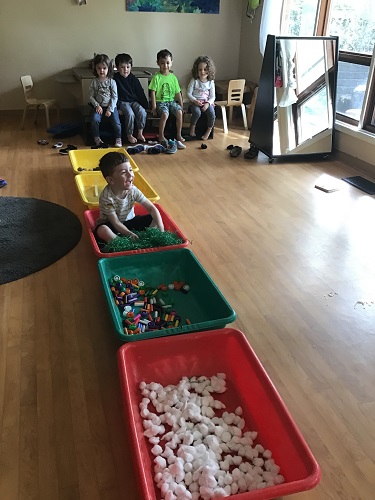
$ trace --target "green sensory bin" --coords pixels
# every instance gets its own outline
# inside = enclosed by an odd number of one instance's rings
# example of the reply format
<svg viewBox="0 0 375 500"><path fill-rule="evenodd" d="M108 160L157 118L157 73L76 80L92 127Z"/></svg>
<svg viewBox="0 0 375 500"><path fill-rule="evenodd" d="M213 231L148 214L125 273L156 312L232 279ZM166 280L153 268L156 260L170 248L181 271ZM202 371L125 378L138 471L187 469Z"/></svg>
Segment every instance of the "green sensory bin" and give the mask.
<svg viewBox="0 0 375 500"><path fill-rule="evenodd" d="M211 329L222 328L236 319L236 314L207 272L191 250L184 248L180 249L130 255L122 257L106 258L98 260L98 267L107 303L117 337L124 342L160 337ZM157 301L156 307L162 308L161 304L172 306L167 309L163 309L163 314L175 311L175 316L181 318L177 326L174 322L164 323L164 328L149 330L135 334L129 334L124 329L126 317L120 306L115 303L116 298L109 282L115 277L143 282L148 289L155 292L150 298ZM174 282L187 285L188 291L166 288ZM138 315L144 306L139 306L140 297L133 308L134 315ZM157 312L153 311L149 319L153 321ZM166 290L157 289L163 284Z"/></svg>

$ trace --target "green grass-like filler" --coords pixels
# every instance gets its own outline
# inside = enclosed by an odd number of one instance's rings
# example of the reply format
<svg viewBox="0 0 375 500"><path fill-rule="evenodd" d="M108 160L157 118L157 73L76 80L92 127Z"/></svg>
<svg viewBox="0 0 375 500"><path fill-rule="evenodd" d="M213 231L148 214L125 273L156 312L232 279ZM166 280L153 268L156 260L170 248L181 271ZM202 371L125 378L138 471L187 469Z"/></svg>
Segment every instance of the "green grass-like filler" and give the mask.
<svg viewBox="0 0 375 500"><path fill-rule="evenodd" d="M111 253L137 250L147 248L151 248L171 246L182 244L185 241L177 236L177 234L167 231L162 232L156 228L147 228L142 231L132 231L140 238L135 241L124 235L119 235L105 246L102 251L104 253Z"/></svg>

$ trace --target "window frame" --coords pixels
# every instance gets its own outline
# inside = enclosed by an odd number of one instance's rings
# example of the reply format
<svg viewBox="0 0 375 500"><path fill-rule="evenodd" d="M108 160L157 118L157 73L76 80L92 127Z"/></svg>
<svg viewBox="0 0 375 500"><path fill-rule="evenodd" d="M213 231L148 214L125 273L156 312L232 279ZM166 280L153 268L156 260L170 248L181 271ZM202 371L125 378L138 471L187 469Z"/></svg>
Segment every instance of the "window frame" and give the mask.
<svg viewBox="0 0 375 500"><path fill-rule="evenodd" d="M336 111L336 119L342 122L359 127L375 135L375 78L374 74L375 70L375 64L371 62L375 57L375 49L373 54L364 54L339 50L338 61L366 66L370 66L370 72L368 77L366 93L367 99L365 98L362 107L362 120L358 120L351 118ZM316 36L327 36L329 15L331 6L331 0L317 0L317 5L314 34ZM284 16L285 10L289 2L284 0L282 10L282 16ZM371 124L373 121L374 125Z"/></svg>

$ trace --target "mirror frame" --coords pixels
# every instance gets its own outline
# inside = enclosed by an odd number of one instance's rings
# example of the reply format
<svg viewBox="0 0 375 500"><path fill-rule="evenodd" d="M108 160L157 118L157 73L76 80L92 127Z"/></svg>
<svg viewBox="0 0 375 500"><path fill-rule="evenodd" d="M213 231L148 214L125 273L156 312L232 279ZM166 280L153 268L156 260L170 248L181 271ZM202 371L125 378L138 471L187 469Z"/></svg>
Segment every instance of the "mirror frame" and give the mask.
<svg viewBox="0 0 375 500"><path fill-rule="evenodd" d="M294 37L290 36L282 36L268 35L259 82L258 92L250 134L249 141L252 147L264 153L268 157L271 164L275 158L282 158L321 157L325 158L332 154L334 144L335 126L336 96L338 61L338 49L339 41L337 36ZM283 40L329 40L336 41L334 48L335 68L332 79L332 121L331 148L326 151L303 153L274 154L273 141L274 129L275 111L277 106L275 102L275 84L276 72L275 68L276 50L276 41L280 39Z"/></svg>

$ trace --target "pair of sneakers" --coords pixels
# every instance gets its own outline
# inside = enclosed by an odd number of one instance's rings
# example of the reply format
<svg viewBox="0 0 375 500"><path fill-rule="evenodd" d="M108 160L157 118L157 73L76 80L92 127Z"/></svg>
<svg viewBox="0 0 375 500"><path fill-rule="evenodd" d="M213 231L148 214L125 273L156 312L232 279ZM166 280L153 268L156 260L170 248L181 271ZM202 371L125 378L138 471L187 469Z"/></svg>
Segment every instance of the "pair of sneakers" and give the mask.
<svg viewBox="0 0 375 500"><path fill-rule="evenodd" d="M185 149L186 147L181 141L169 139L168 141L162 141L162 144L165 148L165 153L169 154L173 154L177 152L178 149Z"/></svg>

